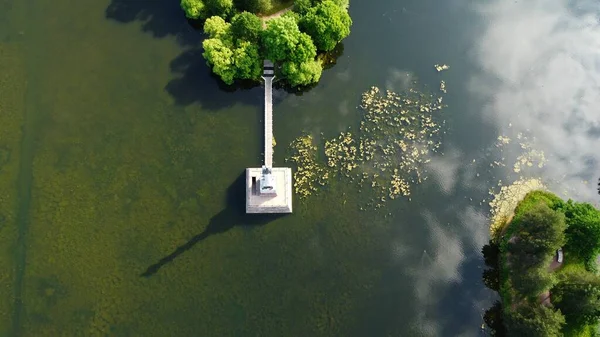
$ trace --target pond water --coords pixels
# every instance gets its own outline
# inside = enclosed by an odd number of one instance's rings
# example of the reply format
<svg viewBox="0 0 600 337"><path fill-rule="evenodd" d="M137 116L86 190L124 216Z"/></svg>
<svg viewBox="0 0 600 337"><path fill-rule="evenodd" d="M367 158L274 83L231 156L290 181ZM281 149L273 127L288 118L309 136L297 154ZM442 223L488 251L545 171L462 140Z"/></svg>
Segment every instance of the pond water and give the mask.
<svg viewBox="0 0 600 337"><path fill-rule="evenodd" d="M430 179L414 188L411 197L388 201L380 210L359 210L365 196L355 185L336 180L307 199L294 198L294 214L280 217L248 217L243 214L243 169L261 164L263 88L237 89L224 88L210 75L201 55L202 36L187 23L176 0L100 0L96 1L0 0L0 309L0 336L478 336L487 334L482 317L497 296L484 287L482 246L489 240L489 190L523 176L540 177L557 192L593 201L600 157L600 122L596 109L600 101L598 5L593 2L491 0L475 4L465 0L352 1L351 9L354 25L336 65L325 72L319 85L301 95L275 92L275 165L284 166L290 142L307 132L320 141L359 124L361 94L373 86L401 93L414 78L434 91L446 81L442 150L427 165ZM531 149L544 153L544 158L526 159ZM432 65L446 63L451 69L438 73ZM498 144L498 135L513 139L508 145ZM515 173L514 163L523 159L523 168Z"/></svg>

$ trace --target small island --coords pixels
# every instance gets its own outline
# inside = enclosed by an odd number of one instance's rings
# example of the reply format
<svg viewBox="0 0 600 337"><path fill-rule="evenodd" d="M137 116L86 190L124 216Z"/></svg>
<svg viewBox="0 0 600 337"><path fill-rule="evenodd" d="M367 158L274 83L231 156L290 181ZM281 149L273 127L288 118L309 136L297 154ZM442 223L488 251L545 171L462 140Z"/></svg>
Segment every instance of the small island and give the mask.
<svg viewBox="0 0 600 337"><path fill-rule="evenodd" d="M504 321L508 336L596 336L600 314L600 278L597 273L597 257L600 252L600 212L590 204L563 200L551 193L539 190L528 193L517 206L512 217L503 228L499 230L494 239L499 246L499 255L500 281L499 291L502 301Z"/></svg>
<svg viewBox="0 0 600 337"><path fill-rule="evenodd" d="M181 6L188 18L193 20L204 21L203 31L207 36L203 43L204 51L203 55L214 74L218 75L226 84L232 84L237 80L252 80L257 81L261 79L263 59L271 60L275 65L276 77L284 80L292 87L307 86L318 82L321 76L325 54L333 50L339 42L349 35L352 22L348 12L349 0L181 0Z"/></svg>

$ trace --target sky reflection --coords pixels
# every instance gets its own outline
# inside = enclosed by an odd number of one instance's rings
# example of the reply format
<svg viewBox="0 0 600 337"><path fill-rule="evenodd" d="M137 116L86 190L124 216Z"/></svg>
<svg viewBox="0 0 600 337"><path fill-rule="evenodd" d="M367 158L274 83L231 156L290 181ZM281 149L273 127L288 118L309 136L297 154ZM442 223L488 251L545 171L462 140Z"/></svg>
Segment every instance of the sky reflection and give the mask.
<svg viewBox="0 0 600 337"><path fill-rule="evenodd" d="M544 181L555 188L568 191L579 199L597 200L595 193L595 182L599 175L600 149L600 25L598 18L600 7L596 2L588 0L571 2L557 0L527 1L500 0L474 7L486 24L473 50L472 56L482 71L471 79L470 88L472 93L486 101L483 113L498 125L500 134L513 138L519 133L527 133L534 138L533 145L544 152L548 161L542 173Z"/></svg>

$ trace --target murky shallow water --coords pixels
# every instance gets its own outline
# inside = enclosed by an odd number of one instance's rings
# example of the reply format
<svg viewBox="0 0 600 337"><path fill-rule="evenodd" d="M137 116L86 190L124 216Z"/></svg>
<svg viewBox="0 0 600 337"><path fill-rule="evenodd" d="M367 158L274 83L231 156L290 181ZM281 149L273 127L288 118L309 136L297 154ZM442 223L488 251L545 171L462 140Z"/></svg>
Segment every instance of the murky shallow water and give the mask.
<svg viewBox="0 0 600 337"><path fill-rule="evenodd" d="M353 186L335 181L306 200L295 199L293 216L249 218L240 212L243 202L239 179L244 168L260 164L262 88L229 92L220 89L201 60L200 35L187 24L174 0L82 2L31 0L0 2L0 246L4 247L0 256L0 335L34 336L189 336L481 336L482 313L493 303L494 295L483 286L481 249L488 239L489 189L523 176L540 176L557 189L592 199L595 179L598 163L597 85L594 49L600 39L600 28L588 15L596 9L581 1L566 9L559 1L541 4L498 0L476 6L461 1L392 1L352 3L353 33L344 43L344 52L315 89L298 96L277 91L275 109L276 164L284 165L287 144L304 132L327 140L358 124L360 96L373 85L399 92L405 88L407 78L416 78L435 91L443 78L447 87L442 153L427 166L431 179L415 188L409 201L397 198L378 211L360 211L357 206L366 197ZM534 166L515 173L512 166L523 152L519 145L497 148L498 136L516 137L526 132L548 161L542 169ZM444 62L451 68L439 74L432 66Z"/></svg>

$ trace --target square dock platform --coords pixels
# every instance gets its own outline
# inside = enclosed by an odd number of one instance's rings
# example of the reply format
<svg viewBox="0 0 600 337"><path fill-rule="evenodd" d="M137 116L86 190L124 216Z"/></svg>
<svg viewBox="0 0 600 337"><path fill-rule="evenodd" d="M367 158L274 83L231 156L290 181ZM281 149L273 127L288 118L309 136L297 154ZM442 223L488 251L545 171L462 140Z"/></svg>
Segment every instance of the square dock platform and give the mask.
<svg viewBox="0 0 600 337"><path fill-rule="evenodd" d="M265 194L261 194L259 186L261 180L263 168L246 168L246 213L292 213L292 175L291 168L270 168L276 193Z"/></svg>

